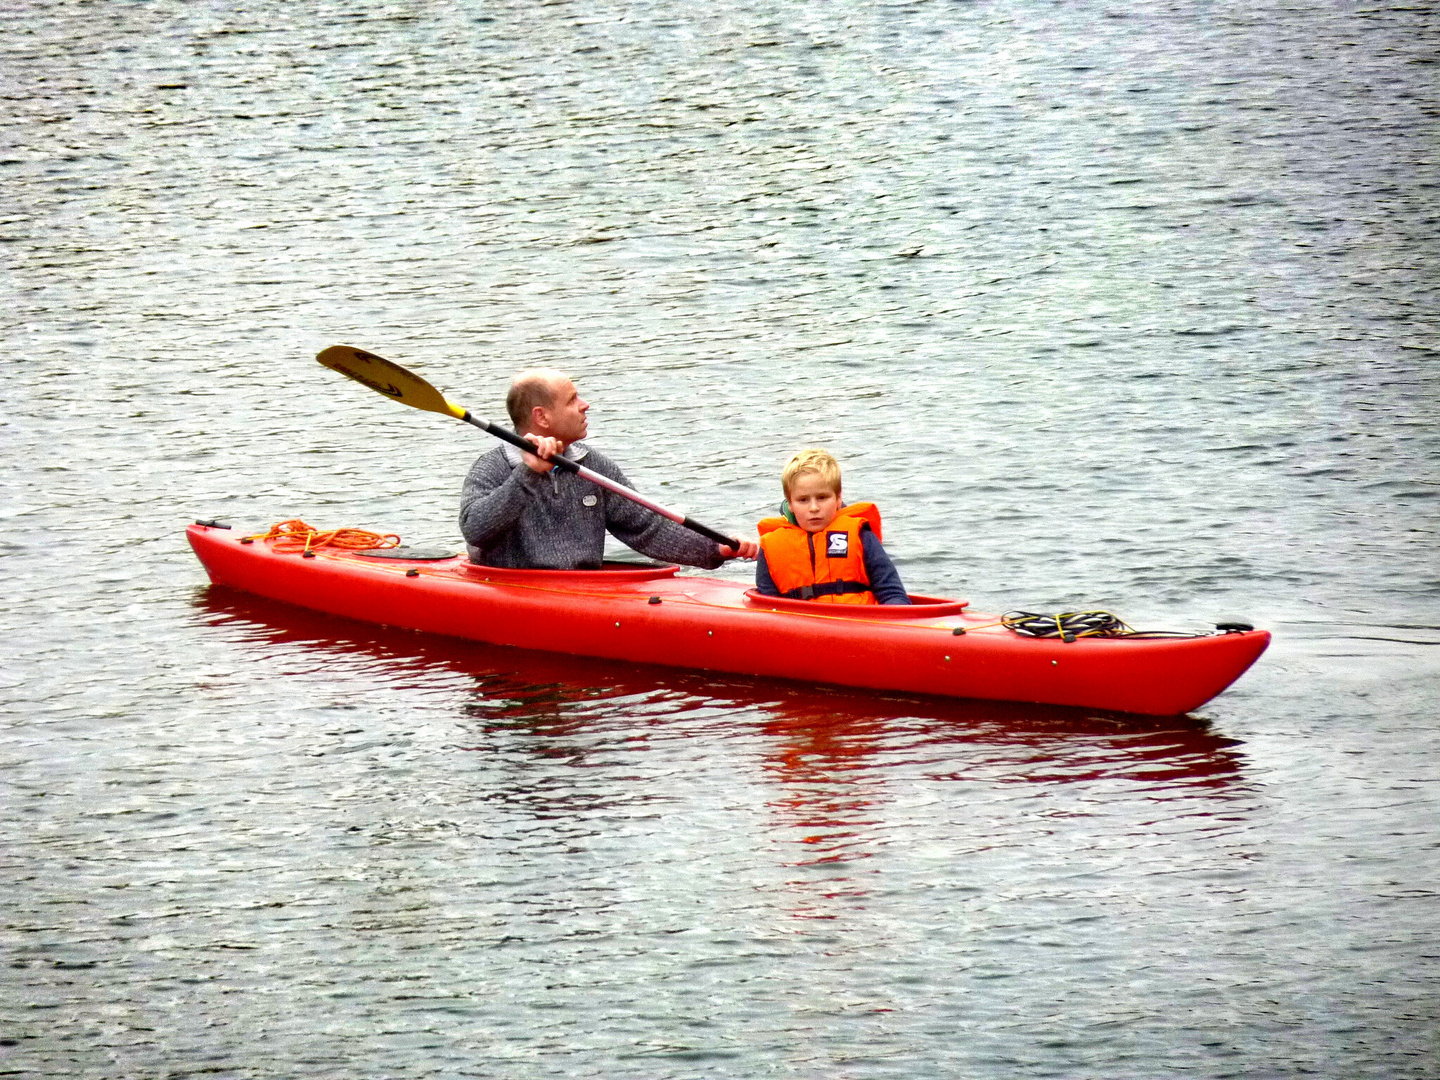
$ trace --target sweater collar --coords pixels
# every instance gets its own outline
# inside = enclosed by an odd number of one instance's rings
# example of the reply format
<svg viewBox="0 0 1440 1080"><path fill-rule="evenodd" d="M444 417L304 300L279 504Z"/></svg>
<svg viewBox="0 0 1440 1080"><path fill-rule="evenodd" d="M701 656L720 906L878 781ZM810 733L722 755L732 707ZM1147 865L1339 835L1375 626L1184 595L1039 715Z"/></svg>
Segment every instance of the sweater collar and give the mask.
<svg viewBox="0 0 1440 1080"><path fill-rule="evenodd" d="M588 448L583 441L577 441L567 447L562 456L576 463L581 462L589 452ZM503 443L501 447L507 461L513 466L519 466L522 462L522 452L516 447L508 443Z"/></svg>

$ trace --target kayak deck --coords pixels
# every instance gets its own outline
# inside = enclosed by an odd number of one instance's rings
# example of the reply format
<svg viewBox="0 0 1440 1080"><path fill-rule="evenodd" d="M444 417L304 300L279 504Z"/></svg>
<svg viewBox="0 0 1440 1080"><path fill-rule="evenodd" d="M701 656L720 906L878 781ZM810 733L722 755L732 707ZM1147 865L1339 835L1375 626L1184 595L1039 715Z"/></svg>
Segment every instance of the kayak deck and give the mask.
<svg viewBox="0 0 1440 1080"><path fill-rule="evenodd" d="M593 571L515 570L474 565L463 556L436 558L320 549L306 554L276 552L271 542L240 537L221 526L196 524L187 529L189 541L213 582L306 608L369 622L490 643L618 660L914 693L1077 706L1156 715L1178 714L1196 708L1230 686L1265 650L1271 635L1261 630L1191 637L1044 639L1024 637L1000 625L996 616L971 613L967 601L915 596L912 606L830 605L763 596L735 581L678 574L676 566L611 566Z"/></svg>

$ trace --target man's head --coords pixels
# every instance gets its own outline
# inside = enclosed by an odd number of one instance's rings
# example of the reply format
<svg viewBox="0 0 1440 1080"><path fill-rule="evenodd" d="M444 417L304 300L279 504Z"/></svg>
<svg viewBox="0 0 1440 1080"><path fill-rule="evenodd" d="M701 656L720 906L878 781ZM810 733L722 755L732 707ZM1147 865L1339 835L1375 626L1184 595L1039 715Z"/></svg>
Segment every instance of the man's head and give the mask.
<svg viewBox="0 0 1440 1080"><path fill-rule="evenodd" d="M553 369L536 368L523 371L516 375L507 396L507 409L516 433L553 437L567 445L586 437L588 429L586 414L590 405L580 398L572 381L562 373Z"/></svg>
<svg viewBox="0 0 1440 1080"><path fill-rule="evenodd" d="M797 524L808 532L814 533L828 527L841 506L841 472L837 461L825 450L811 449L796 454L784 467L781 479L786 498Z"/></svg>

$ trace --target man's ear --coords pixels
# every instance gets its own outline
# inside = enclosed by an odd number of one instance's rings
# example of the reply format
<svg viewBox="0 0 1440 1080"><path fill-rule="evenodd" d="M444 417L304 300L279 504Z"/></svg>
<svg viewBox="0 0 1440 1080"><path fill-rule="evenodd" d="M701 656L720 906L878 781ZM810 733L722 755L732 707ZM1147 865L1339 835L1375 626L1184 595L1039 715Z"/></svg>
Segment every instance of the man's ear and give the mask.
<svg viewBox="0 0 1440 1080"><path fill-rule="evenodd" d="M547 409L542 406L532 406L530 429L534 434L547 435L550 429L550 417Z"/></svg>

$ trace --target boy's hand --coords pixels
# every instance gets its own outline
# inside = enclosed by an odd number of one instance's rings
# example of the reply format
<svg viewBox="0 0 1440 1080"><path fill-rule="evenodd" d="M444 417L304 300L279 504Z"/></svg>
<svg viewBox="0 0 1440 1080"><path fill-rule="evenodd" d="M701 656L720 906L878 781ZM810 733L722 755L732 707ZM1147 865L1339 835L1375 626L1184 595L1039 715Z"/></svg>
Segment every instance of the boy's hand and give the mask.
<svg viewBox="0 0 1440 1080"><path fill-rule="evenodd" d="M753 560L758 556L759 546L756 541L746 539L740 541L740 547L738 552L729 546L725 545L717 545L720 554L723 559L729 559L737 557L747 560Z"/></svg>

